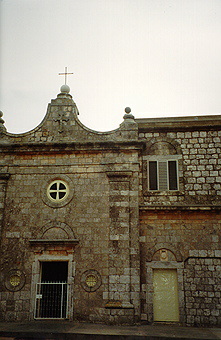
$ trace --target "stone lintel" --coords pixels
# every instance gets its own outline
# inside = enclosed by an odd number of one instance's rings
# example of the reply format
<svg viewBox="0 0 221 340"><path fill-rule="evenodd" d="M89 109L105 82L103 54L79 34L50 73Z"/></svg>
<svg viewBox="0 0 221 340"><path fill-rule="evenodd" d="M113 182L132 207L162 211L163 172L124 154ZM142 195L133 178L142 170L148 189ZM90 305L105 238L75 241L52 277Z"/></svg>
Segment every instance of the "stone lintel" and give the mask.
<svg viewBox="0 0 221 340"><path fill-rule="evenodd" d="M134 309L133 303L132 305L130 302L115 301L111 300L109 301L105 304L105 308L108 309Z"/></svg>
<svg viewBox="0 0 221 340"><path fill-rule="evenodd" d="M132 171L107 171L106 173L109 178L127 177L130 177L132 175Z"/></svg>
<svg viewBox="0 0 221 340"><path fill-rule="evenodd" d="M75 239L57 239L53 240L47 239L30 239L29 242L31 246L48 245L52 245L58 246L56 245L66 246L70 246L77 245L79 242L79 240Z"/></svg>

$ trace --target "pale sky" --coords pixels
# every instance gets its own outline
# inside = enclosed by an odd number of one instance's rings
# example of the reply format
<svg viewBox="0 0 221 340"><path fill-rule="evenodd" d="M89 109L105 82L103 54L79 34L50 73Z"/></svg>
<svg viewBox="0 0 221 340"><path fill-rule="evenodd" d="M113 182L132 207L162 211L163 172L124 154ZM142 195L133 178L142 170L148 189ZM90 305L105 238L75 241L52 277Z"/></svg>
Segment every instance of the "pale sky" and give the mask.
<svg viewBox="0 0 221 340"><path fill-rule="evenodd" d="M0 106L8 132L20 133L28 131L39 125L46 113L48 103L57 96L64 81L63 77L58 75L67 65L68 71L75 73L67 79L72 95L79 109L81 122L90 128L99 131L107 131L117 128L122 121L125 107L129 105L135 118L220 114L221 110L221 0L10 0L0 0L0 21L1 25L0 56Z"/></svg>

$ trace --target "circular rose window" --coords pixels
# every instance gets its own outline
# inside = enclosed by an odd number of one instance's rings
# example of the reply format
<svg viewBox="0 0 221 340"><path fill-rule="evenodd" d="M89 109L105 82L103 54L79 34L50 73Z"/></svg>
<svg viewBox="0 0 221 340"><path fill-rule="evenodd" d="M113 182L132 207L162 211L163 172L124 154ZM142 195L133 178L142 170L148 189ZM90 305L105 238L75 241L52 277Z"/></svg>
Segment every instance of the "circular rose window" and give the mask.
<svg viewBox="0 0 221 340"><path fill-rule="evenodd" d="M41 190L41 195L42 199L46 205L47 205L54 208L59 208L64 206L70 202L72 200L74 192L73 187L73 183L70 177L63 174L55 177L50 178L42 185Z"/></svg>
<svg viewBox="0 0 221 340"><path fill-rule="evenodd" d="M102 281L101 280L101 275L95 270L91 269L84 272L81 277L81 284L85 291L89 292L93 292L97 290L101 285Z"/></svg>
<svg viewBox="0 0 221 340"><path fill-rule="evenodd" d="M5 286L8 290L13 291L18 291L22 289L25 283L25 277L24 273L19 270L15 270L10 270L6 275L5 282Z"/></svg>
<svg viewBox="0 0 221 340"><path fill-rule="evenodd" d="M90 288L94 287L97 283L97 279L95 275L91 275L91 274L87 276L85 281L86 285Z"/></svg>
<svg viewBox="0 0 221 340"><path fill-rule="evenodd" d="M10 284L14 287L18 286L20 284L21 280L20 276L16 275L12 275L9 280Z"/></svg>
<svg viewBox="0 0 221 340"><path fill-rule="evenodd" d="M47 195L49 198L50 199L55 202L61 202L67 198L69 194L69 190L67 185L64 181L60 180L56 180L51 183L50 184L47 189Z"/></svg>

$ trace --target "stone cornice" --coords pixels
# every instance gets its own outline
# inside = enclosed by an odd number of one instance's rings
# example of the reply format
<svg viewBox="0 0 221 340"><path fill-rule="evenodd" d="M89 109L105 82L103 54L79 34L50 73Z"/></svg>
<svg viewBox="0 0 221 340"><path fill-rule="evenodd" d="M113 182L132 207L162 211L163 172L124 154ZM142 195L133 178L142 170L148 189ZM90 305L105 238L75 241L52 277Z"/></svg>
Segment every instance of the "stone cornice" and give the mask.
<svg viewBox="0 0 221 340"><path fill-rule="evenodd" d="M221 128L221 115L211 115L207 116L199 116L179 117L157 118L148 118L134 119L138 124L138 128L139 132L148 132L155 131L160 132L167 131L188 131L199 130L203 128L205 130L212 130Z"/></svg>
<svg viewBox="0 0 221 340"><path fill-rule="evenodd" d="M144 142L140 141L109 141L89 142L85 142L64 142L34 143L0 143L0 153L58 153L56 152L63 153L71 153L74 151L102 151L107 150L116 151L125 149L134 150L140 150L144 148Z"/></svg>
<svg viewBox="0 0 221 340"><path fill-rule="evenodd" d="M147 205L140 205L139 208L142 212L143 209L143 211L159 210L174 210L191 211L202 211L221 210L221 205Z"/></svg>

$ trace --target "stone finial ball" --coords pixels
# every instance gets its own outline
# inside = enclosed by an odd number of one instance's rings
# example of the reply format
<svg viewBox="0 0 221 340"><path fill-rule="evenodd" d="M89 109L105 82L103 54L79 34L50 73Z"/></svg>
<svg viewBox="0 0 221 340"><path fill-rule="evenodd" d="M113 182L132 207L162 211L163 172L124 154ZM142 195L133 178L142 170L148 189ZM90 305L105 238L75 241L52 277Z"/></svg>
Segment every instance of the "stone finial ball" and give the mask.
<svg viewBox="0 0 221 340"><path fill-rule="evenodd" d="M62 85L60 89L61 93L69 93L70 91L70 87L67 85Z"/></svg>
<svg viewBox="0 0 221 340"><path fill-rule="evenodd" d="M125 112L129 114L131 112L131 108L130 107L126 107L125 110Z"/></svg>

